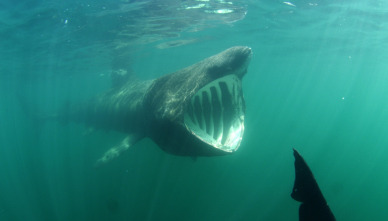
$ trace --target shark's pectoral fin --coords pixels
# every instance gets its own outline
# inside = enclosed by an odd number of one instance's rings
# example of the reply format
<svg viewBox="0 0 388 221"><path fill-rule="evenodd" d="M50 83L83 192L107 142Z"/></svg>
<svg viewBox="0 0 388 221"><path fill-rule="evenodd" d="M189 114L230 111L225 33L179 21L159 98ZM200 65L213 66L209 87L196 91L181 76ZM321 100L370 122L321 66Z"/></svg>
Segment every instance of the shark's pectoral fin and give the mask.
<svg viewBox="0 0 388 221"><path fill-rule="evenodd" d="M136 143L141 139L143 138L143 136L139 134L132 134L125 137L125 138L120 144L111 148L106 152L104 154L100 159L98 159L95 165L97 167L110 161L121 155L121 154L132 146Z"/></svg>

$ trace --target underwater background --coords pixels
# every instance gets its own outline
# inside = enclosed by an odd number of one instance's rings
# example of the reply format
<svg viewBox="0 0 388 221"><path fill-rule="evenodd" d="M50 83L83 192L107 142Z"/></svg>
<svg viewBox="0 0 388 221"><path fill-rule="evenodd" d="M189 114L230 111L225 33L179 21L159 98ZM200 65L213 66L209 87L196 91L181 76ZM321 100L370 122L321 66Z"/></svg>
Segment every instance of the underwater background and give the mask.
<svg viewBox="0 0 388 221"><path fill-rule="evenodd" d="M386 220L388 216L388 103L388 2L380 0L354 0L342 1L294 0L290 1L266 0L231 1L217 0L147 0L143 1L119 0L78 1L40 0L2 0L0 7L0 220L10 221L75 220L262 220L271 221L298 220L299 203L290 198L294 180L294 170L292 148L296 148L309 164L337 220L347 221L366 220ZM42 122L30 115L52 115L67 103L75 103L92 97L109 89L111 84L110 73L115 67L126 68L142 80L153 79L183 68L235 45L246 45L252 48L253 56L242 86L246 102L245 134L239 150L231 156L196 158L172 156L162 151L150 139L144 139L117 159L103 167L97 169L92 166L109 147L116 145L125 135L111 131L91 131L86 126L72 123L62 124L54 121Z"/></svg>

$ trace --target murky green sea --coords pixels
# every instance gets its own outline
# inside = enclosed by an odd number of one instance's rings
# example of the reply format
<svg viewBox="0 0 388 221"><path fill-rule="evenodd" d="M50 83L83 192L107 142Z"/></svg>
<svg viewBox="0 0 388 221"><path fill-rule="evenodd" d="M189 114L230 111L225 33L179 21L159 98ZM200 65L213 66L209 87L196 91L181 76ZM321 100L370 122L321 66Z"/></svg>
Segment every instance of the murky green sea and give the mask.
<svg viewBox="0 0 388 221"><path fill-rule="evenodd" d="M200 1L156 0L141 1L121 0L76 1L42 0L2 0L0 7L0 221L19 221L180 220L254 220L273 221L298 220L299 203L290 197L294 179L292 147L298 149L310 166L336 218L343 221L388 220L388 98L388 2L381 0L320 1L316 0L253 0L236 2L217 0ZM92 130L86 126L72 123L64 124L53 121L44 122L32 116L46 116L54 113L66 104L82 101L107 90L111 85L110 72L115 68L127 68L139 79L148 80L178 70L235 45L246 45L252 48L253 54L247 75L243 78L243 88L246 101L245 134L239 150L233 155L192 159L167 154L149 139L144 139L116 160L98 169L92 166L108 148L117 144L125 136L114 131Z"/></svg>

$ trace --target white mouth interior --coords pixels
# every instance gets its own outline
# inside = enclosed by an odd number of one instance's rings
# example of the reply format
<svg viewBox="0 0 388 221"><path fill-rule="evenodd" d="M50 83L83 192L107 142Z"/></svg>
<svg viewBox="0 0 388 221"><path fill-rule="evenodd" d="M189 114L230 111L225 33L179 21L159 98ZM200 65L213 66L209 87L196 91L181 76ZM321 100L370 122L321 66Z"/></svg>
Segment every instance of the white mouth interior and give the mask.
<svg viewBox="0 0 388 221"><path fill-rule="evenodd" d="M213 146L214 147L227 152L232 152L237 150L241 142L244 130L244 102L241 85L241 81L236 75L228 75L213 81L202 88L191 98L191 102L184 116L184 121L187 128L193 134L203 141Z"/></svg>

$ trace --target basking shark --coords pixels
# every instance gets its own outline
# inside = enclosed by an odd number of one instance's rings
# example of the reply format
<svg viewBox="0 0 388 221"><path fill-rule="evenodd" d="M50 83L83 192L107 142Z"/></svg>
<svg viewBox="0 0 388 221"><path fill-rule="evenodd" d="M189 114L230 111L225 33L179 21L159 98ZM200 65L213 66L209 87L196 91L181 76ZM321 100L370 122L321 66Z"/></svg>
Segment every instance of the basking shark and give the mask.
<svg viewBox="0 0 388 221"><path fill-rule="evenodd" d="M127 134L124 140L119 144L111 148L97 161L98 165L107 162L116 157L142 139L146 137L150 138L164 151L171 154L183 156L213 156L229 154L234 152L239 148L244 132L245 101L242 90L242 78L246 74L252 52L249 47L241 46L236 46L201 61L188 67L153 80L146 81L116 80L116 85L106 92L84 102L68 106L61 117L66 122L70 121L101 129L118 131Z"/></svg>
<svg viewBox="0 0 388 221"><path fill-rule="evenodd" d="M299 209L299 221L334 221L336 220L325 199L310 169L305 161L301 155L294 148L295 166L295 180L293 189L291 195L293 199L302 203Z"/></svg>

